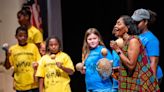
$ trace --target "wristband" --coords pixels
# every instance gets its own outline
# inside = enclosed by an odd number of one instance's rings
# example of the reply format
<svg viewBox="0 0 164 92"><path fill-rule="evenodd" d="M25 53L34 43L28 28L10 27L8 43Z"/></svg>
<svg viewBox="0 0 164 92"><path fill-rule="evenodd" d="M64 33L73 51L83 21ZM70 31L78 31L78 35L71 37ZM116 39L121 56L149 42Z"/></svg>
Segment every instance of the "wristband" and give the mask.
<svg viewBox="0 0 164 92"><path fill-rule="evenodd" d="M116 53L119 55L122 53L119 51Z"/></svg>

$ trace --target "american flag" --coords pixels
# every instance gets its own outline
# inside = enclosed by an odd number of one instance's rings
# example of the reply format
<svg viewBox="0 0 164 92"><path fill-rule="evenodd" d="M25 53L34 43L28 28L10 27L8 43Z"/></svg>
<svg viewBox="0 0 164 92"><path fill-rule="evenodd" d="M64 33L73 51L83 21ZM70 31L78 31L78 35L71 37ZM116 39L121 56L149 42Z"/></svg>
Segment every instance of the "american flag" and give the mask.
<svg viewBox="0 0 164 92"><path fill-rule="evenodd" d="M38 3L38 0L28 0L26 4L24 4L25 6L30 8L31 14L31 24L37 28L42 32L43 28L42 30L42 22L40 10L40 7Z"/></svg>

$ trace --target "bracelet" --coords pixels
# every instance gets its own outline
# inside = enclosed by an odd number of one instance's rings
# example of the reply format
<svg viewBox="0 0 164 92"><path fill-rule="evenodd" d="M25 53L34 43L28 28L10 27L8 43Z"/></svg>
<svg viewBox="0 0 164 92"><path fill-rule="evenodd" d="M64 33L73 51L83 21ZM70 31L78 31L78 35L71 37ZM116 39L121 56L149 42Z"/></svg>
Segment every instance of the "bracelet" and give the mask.
<svg viewBox="0 0 164 92"><path fill-rule="evenodd" d="M116 53L119 55L122 53L119 51Z"/></svg>

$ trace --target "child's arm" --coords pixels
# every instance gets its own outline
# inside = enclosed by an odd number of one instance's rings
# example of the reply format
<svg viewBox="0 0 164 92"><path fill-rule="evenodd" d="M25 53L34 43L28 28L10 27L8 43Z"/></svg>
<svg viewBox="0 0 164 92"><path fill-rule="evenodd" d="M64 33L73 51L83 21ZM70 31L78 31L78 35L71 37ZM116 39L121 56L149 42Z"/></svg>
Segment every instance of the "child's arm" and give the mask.
<svg viewBox="0 0 164 92"><path fill-rule="evenodd" d="M39 92L43 92L44 84L44 78L43 77L39 77Z"/></svg>
<svg viewBox="0 0 164 92"><path fill-rule="evenodd" d="M76 69L78 72L79 70L81 74L85 74L85 70L87 68L84 66L84 62L80 63L82 62L80 62L76 64Z"/></svg>
<svg viewBox="0 0 164 92"><path fill-rule="evenodd" d="M7 70L8 69L12 66L11 65L9 61L9 57L11 53L7 50L5 52L6 56L4 66Z"/></svg>
<svg viewBox="0 0 164 92"><path fill-rule="evenodd" d="M61 62L56 62L56 65L61 69L70 75L73 75L74 71L71 69L63 66Z"/></svg>

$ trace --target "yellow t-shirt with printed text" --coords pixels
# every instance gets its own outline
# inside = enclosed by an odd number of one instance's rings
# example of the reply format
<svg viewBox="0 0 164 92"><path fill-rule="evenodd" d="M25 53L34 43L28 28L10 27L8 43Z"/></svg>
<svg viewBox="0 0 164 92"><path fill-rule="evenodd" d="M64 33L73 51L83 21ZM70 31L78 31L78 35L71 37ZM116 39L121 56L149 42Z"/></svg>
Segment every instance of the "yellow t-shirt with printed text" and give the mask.
<svg viewBox="0 0 164 92"><path fill-rule="evenodd" d="M36 43L34 44L39 43L43 42L43 36L41 31L35 27L33 26L31 26L28 30L28 42L31 43Z"/></svg>
<svg viewBox="0 0 164 92"><path fill-rule="evenodd" d="M66 53L62 52L58 52L55 56L55 60L51 59L50 55L47 54L43 56L39 62L39 64L36 74L36 76L41 77L45 78L44 79L44 92L71 92L70 83L69 85L70 81L70 78L68 74L61 69L57 67L55 63L58 62L62 62L64 67L66 67L71 69L75 72L73 63L71 59Z"/></svg>
<svg viewBox="0 0 164 92"><path fill-rule="evenodd" d="M9 56L10 63L13 67L14 65L14 78L15 86L16 90L29 90L34 88L38 88L38 83L34 82L34 70L32 64L32 62L36 62L40 60L41 57L38 49L35 44L31 43L29 43L25 46L19 46L18 44L11 46L9 50L11 53L10 58Z"/></svg>

